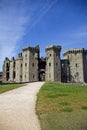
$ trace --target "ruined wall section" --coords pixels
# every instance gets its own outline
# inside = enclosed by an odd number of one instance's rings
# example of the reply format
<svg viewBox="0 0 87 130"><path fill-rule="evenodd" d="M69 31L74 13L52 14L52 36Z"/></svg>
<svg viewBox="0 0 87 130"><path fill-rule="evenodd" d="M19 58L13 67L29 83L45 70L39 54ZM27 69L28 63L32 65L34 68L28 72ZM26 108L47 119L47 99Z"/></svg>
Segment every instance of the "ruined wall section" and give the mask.
<svg viewBox="0 0 87 130"><path fill-rule="evenodd" d="M10 60L6 57L4 61L3 68L2 81L4 83L5 83L9 82L10 74Z"/></svg>
<svg viewBox="0 0 87 130"><path fill-rule="evenodd" d="M49 81L61 81L61 63L60 56L61 46L48 46L46 49L46 80Z"/></svg>

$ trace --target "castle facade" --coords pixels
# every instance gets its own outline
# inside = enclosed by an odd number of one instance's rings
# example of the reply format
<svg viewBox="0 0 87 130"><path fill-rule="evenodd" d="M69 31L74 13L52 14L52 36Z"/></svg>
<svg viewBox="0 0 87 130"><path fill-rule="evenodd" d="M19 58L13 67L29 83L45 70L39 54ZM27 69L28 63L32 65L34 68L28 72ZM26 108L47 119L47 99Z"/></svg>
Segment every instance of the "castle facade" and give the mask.
<svg viewBox="0 0 87 130"><path fill-rule="evenodd" d="M6 83L10 83L14 82L18 83L27 82L46 81L66 82L77 83L87 83L87 50L83 49L85 48L69 49L63 54L64 58L65 59L61 59L60 56L61 50L61 46L56 46L52 45L50 46L49 46L45 49L46 53L46 58L40 57L40 51L39 46L33 47L26 47L22 49L23 53L19 53L17 59L14 58L14 57L10 60L6 57L4 61L3 68L3 73L2 82Z"/></svg>

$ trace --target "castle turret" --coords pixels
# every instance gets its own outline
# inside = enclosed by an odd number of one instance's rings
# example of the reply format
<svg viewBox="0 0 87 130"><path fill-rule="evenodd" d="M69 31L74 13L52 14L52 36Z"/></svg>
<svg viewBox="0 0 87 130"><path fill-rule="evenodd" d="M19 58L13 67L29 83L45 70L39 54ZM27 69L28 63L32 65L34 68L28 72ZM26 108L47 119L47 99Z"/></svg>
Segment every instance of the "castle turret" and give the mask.
<svg viewBox="0 0 87 130"><path fill-rule="evenodd" d="M52 46L48 46L46 49L46 80L49 81L57 81L61 82L61 63L60 56L61 46L56 46L50 45Z"/></svg>

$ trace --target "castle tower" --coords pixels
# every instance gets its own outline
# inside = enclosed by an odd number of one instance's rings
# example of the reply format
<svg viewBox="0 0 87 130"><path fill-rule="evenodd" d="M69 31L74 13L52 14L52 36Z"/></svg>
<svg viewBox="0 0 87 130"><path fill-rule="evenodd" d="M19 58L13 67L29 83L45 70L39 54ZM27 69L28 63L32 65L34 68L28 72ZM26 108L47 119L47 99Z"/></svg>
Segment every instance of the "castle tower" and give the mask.
<svg viewBox="0 0 87 130"><path fill-rule="evenodd" d="M69 61L70 75L70 82L77 82L75 83L83 82L87 82L87 70L86 72L87 66L87 50L84 50L84 48L78 48L76 49L70 49L63 54L64 55L64 59L68 59Z"/></svg>
<svg viewBox="0 0 87 130"><path fill-rule="evenodd" d="M16 82L22 82L23 74L23 57L21 52L20 54L19 52L18 57L16 60Z"/></svg>
<svg viewBox="0 0 87 130"><path fill-rule="evenodd" d="M13 56L10 62L10 77L9 81L12 82L16 82L16 61L14 57Z"/></svg>
<svg viewBox="0 0 87 130"><path fill-rule="evenodd" d="M38 81L38 76L39 78L38 73L38 68L39 54L39 46L35 46L37 47L27 47L23 48L23 82L31 82Z"/></svg>
<svg viewBox="0 0 87 130"><path fill-rule="evenodd" d="M49 81L57 81L61 82L61 63L60 56L61 46L51 46L53 45L49 46L46 48L46 80Z"/></svg>

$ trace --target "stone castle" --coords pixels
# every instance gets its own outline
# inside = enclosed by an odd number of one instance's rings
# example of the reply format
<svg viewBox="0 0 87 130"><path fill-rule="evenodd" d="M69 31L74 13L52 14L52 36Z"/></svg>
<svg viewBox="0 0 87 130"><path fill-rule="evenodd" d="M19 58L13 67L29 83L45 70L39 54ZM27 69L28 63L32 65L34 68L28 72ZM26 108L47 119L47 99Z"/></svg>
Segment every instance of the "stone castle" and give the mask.
<svg viewBox="0 0 87 130"><path fill-rule="evenodd" d="M17 59L14 58L14 57L10 60L7 58L5 58L3 66L2 82L6 83L10 83L14 82L19 83L24 82L28 82L45 81L43 80L48 81L64 82L77 83L87 83L87 50L83 49L85 48L69 49L63 54L64 58L65 59L61 59L60 56L61 50L61 46L56 46L52 45L50 46L49 46L45 49L46 53L46 58L40 57L40 51L39 46L33 47L26 47L22 49L23 53L19 53Z"/></svg>

